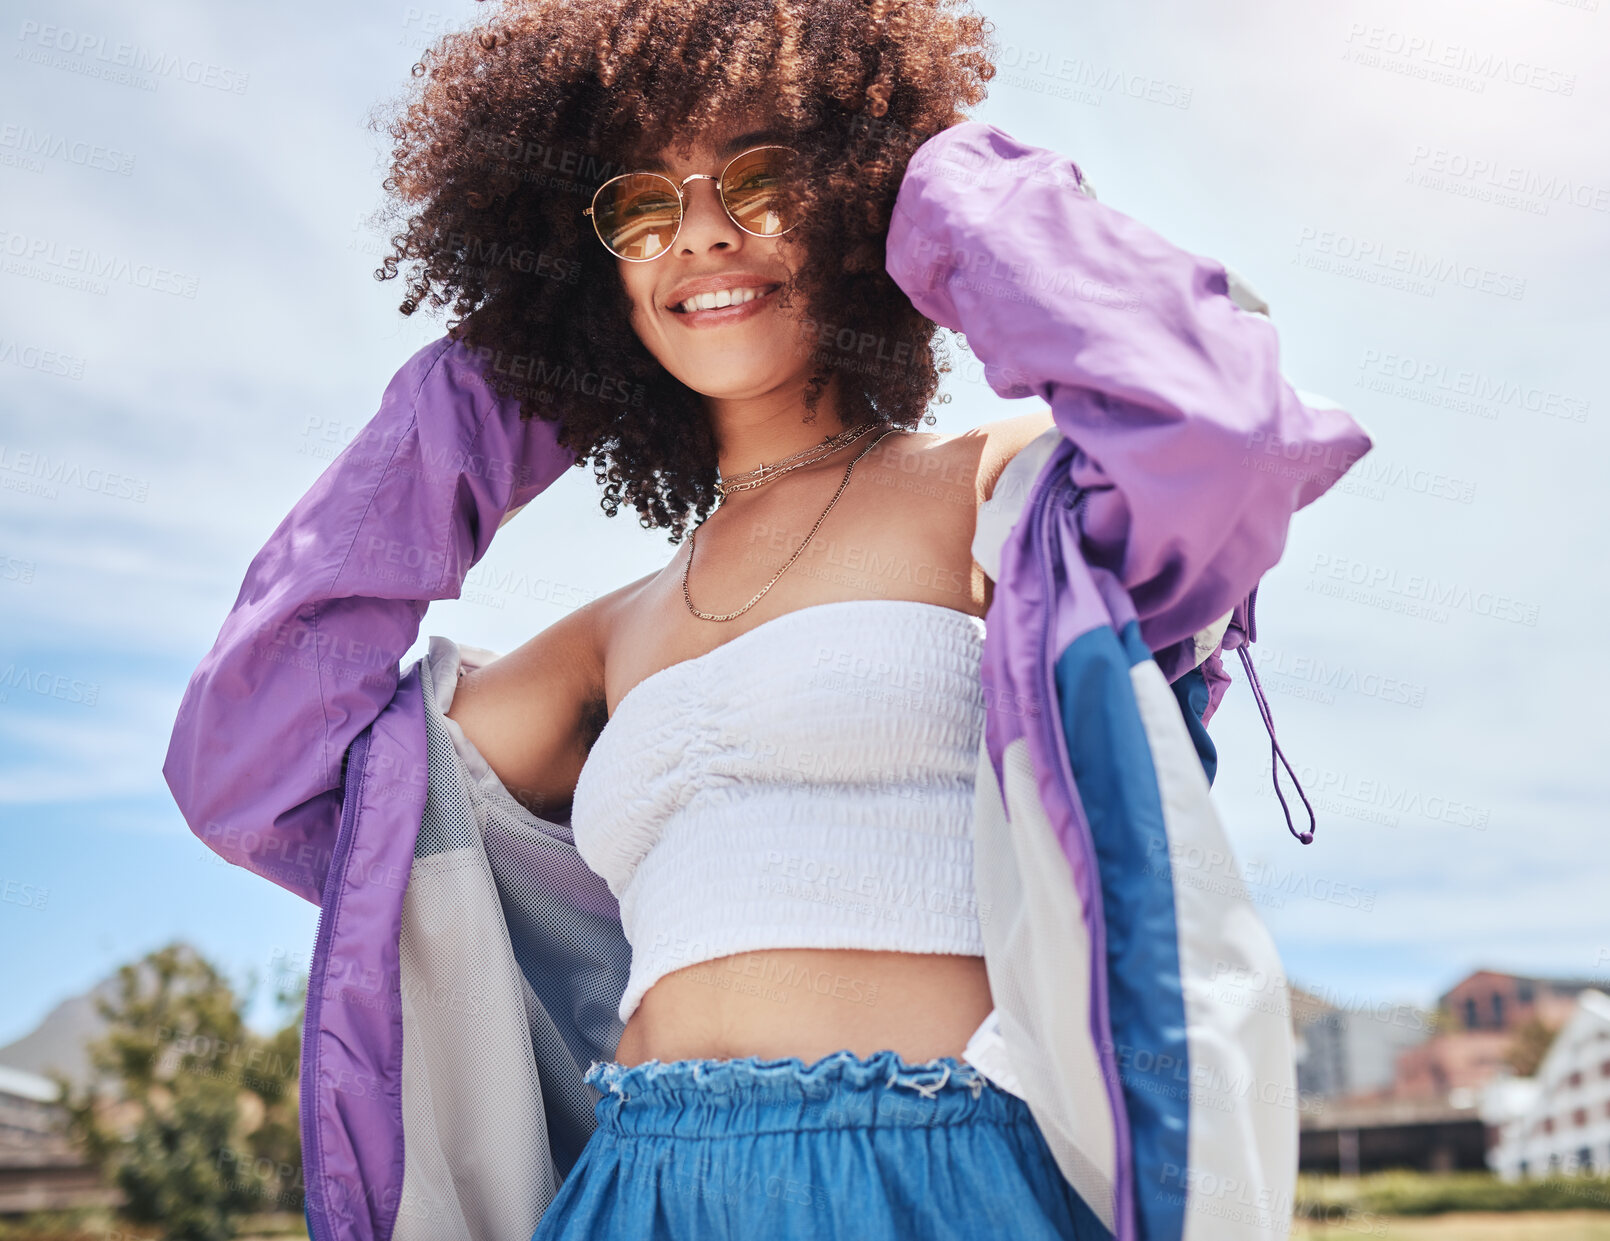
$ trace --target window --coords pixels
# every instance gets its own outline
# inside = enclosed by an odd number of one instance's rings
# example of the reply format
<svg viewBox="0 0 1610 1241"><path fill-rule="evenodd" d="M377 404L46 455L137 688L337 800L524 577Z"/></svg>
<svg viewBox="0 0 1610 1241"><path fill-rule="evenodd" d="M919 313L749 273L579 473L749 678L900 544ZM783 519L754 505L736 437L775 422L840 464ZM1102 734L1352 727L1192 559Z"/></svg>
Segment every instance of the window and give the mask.
<svg viewBox="0 0 1610 1241"><path fill-rule="evenodd" d="M1572 1088L1577 1088L1582 1085L1583 1077L1581 1070L1574 1070L1568 1076L1567 1081L1567 1085Z"/></svg>
<svg viewBox="0 0 1610 1241"><path fill-rule="evenodd" d="M1516 987L1516 998L1518 1003L1524 1005L1532 1003L1534 996L1533 984L1531 980L1517 980Z"/></svg>
<svg viewBox="0 0 1610 1241"><path fill-rule="evenodd" d="M1586 1126L1588 1119L1587 1108L1575 1108L1572 1114L1574 1126L1581 1127Z"/></svg>
<svg viewBox="0 0 1610 1241"><path fill-rule="evenodd" d="M1552 1134L1554 1131L1554 1119L1551 1117L1544 1117L1542 1123L1542 1129L1545 1134Z"/></svg>
<svg viewBox="0 0 1610 1241"><path fill-rule="evenodd" d="M1491 996L1491 1007L1494 1028L1504 1029L1504 998L1501 993L1495 992Z"/></svg>
<svg viewBox="0 0 1610 1241"><path fill-rule="evenodd" d="M1610 1078L1610 1060L1605 1060L1600 1067L1601 1077Z"/></svg>
<svg viewBox="0 0 1610 1241"><path fill-rule="evenodd" d="M1475 1029L1479 1027L1477 1002L1474 997L1469 997L1464 1001L1465 1015L1465 1025L1467 1029Z"/></svg>
<svg viewBox="0 0 1610 1241"><path fill-rule="evenodd" d="M1580 1148L1577 1153L1577 1169L1582 1172L1591 1172L1593 1168L1592 1149L1585 1146Z"/></svg>

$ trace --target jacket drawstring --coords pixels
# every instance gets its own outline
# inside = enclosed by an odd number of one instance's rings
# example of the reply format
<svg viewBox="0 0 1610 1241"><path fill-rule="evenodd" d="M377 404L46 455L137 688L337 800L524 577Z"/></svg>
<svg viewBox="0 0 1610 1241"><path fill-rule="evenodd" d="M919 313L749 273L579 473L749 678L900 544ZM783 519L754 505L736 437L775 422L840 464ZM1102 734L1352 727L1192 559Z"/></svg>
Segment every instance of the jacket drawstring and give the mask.
<svg viewBox="0 0 1610 1241"><path fill-rule="evenodd" d="M1303 791L1297 776L1278 745L1271 713L1251 660L1247 644L1243 643L1236 648L1246 669L1253 694L1272 744L1271 772L1276 794L1280 801L1289 831L1303 844L1311 843L1314 837L1313 828L1317 825L1312 807ZM1309 814L1310 820L1310 829L1300 833L1294 828L1288 804L1280 787L1276 759L1285 765Z"/></svg>
<svg viewBox="0 0 1610 1241"><path fill-rule="evenodd" d="M1238 609L1230 627L1241 630L1241 636L1235 647L1247 672L1253 694L1272 744L1271 775L1276 794L1280 801L1289 831L1303 844L1312 843L1316 822L1314 812L1295 773L1278 744L1272 719L1272 714L1250 658L1249 645L1257 640L1256 612L1256 584ZM1284 764L1309 814L1310 828L1305 832L1297 832L1293 826L1289 807L1281 789L1278 774L1277 760Z"/></svg>

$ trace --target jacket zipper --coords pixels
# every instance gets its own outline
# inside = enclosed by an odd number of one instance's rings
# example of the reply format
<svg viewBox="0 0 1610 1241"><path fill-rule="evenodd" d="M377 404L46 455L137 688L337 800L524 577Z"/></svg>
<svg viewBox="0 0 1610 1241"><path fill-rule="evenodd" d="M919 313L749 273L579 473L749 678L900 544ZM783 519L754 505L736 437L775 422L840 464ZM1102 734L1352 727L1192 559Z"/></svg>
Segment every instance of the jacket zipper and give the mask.
<svg viewBox="0 0 1610 1241"><path fill-rule="evenodd" d="M318 1220L326 1219L327 1203L323 1191L323 1160L317 1137L318 1128L317 1105L318 1031L329 947L325 940L327 915L331 915L331 903L338 905L344 888L344 871L351 844L363 774L372 737L372 724L356 737L348 750L340 823L316 927L314 954L310 966L302 1044L302 1065L299 1092L300 1124L303 1153L305 1213L311 1241L329 1241L316 1222L311 1199L318 1197Z"/></svg>
<svg viewBox="0 0 1610 1241"><path fill-rule="evenodd" d="M1059 476L1054 485L1041 491L1037 524L1039 562L1045 606L1038 638L1046 704L1050 707L1042 716L1043 741L1056 756L1067 803L1073 808L1075 784L1062 728L1053 661L1049 649L1054 588L1046 526L1051 505L1069 487L1075 492L1068 505L1081 519L1088 491ZM1078 845L1083 863L1092 879L1091 892L1094 916L1091 920L1093 965L1091 976L1094 984L1096 1016L1108 1046L1112 1044L1106 975L1107 963L1104 902L1099 869L1088 832L1079 834ZM1114 1171L1115 1238L1134 1237L1134 1219L1130 1201L1130 1178L1125 1172L1126 1152L1130 1152L1131 1138L1121 1079L1109 1074L1103 1047L1098 1045L1103 1077L1115 1123L1118 1158Z"/></svg>

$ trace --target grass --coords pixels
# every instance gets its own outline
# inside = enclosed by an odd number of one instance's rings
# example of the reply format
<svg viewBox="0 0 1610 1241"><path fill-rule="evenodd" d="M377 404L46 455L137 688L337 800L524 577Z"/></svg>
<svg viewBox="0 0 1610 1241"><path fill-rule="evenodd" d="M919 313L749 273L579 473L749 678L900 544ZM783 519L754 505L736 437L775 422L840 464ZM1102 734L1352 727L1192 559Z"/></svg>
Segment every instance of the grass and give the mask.
<svg viewBox="0 0 1610 1241"><path fill-rule="evenodd" d="M1350 1220L1330 1223L1298 1222L1291 1235L1292 1241L1419 1241L1610 1241L1610 1212L1586 1210L1582 1211L1494 1212L1453 1212L1424 1217L1357 1216Z"/></svg>
<svg viewBox="0 0 1610 1241"><path fill-rule="evenodd" d="M67 1210L35 1212L21 1217L0 1217L0 1241L163 1241L166 1234L160 1224L128 1224L106 1208L81 1208ZM307 1241L303 1215L282 1213L247 1217L236 1241Z"/></svg>
<svg viewBox="0 0 1610 1241"><path fill-rule="evenodd" d="M1486 1173L1431 1174L1400 1170L1354 1178L1304 1176L1300 1179L1291 1241L1610 1241L1610 1175L1555 1176L1508 1183ZM0 1220L0 1241L157 1241L163 1229L119 1224L104 1207L79 1211L42 1213L25 1219ZM255 1217L245 1221L238 1241L305 1241L304 1221L300 1213Z"/></svg>
<svg viewBox="0 0 1610 1241"><path fill-rule="evenodd" d="M1540 1177L1517 1181L1503 1181L1491 1173L1469 1172L1437 1174L1395 1170L1356 1178L1303 1176L1298 1179L1296 1217L1318 1220L1343 1216L1429 1216L1449 1212L1605 1212L1610 1220L1610 1177L1589 1175Z"/></svg>

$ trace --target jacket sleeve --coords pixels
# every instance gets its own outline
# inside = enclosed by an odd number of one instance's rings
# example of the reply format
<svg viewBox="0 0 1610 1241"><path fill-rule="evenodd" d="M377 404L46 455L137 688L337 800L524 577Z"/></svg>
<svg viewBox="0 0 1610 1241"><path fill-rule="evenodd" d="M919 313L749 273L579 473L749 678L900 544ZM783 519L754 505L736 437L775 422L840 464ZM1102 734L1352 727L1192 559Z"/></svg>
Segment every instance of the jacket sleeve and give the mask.
<svg viewBox="0 0 1610 1241"><path fill-rule="evenodd" d="M887 270L921 312L965 337L993 390L1003 397L1041 396L1073 448L1069 477L1084 490L1079 532L1086 560L1117 575L1134 602L1142 638L1153 653L1185 643L1239 607L1283 552L1290 517L1329 489L1373 444L1363 428L1340 408L1307 406L1280 374L1278 337L1268 317L1238 305L1224 264L1190 253L1087 193L1082 173L1069 158L1016 140L994 126L973 120L931 137L913 153L897 197L887 241Z"/></svg>
<svg viewBox="0 0 1610 1241"><path fill-rule="evenodd" d="M344 756L351 741L378 717L398 687L401 658L416 638L430 600L459 597L467 571L484 555L499 524L563 473L575 457L558 445L553 421L521 419L517 401L493 393L468 346L443 337L415 353L388 383L376 414L297 502L249 565L240 592L213 646L192 675L181 702L162 770L190 829L222 858L270 879L315 904L320 903L340 821Z"/></svg>

